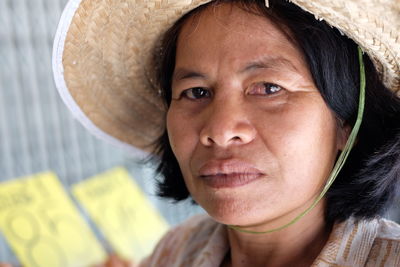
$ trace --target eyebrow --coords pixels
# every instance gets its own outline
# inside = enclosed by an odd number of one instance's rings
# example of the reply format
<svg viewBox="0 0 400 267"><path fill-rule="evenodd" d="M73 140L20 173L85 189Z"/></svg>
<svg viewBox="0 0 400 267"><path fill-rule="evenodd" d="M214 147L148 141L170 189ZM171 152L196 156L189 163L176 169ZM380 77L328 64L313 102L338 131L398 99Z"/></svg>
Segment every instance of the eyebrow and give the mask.
<svg viewBox="0 0 400 267"><path fill-rule="evenodd" d="M291 61L282 57L264 57L257 60L252 61L245 65L238 73L244 73L249 72L260 69L289 69L289 71L296 72L298 71ZM175 70L173 76L173 80L177 81L187 79L207 79L208 77L206 74L189 69L181 67Z"/></svg>
<svg viewBox="0 0 400 267"><path fill-rule="evenodd" d="M198 79L207 79L207 75L203 74L205 73L198 72L185 68L178 68L174 71L173 76L173 80L177 81L180 80L193 78Z"/></svg>
<svg viewBox="0 0 400 267"><path fill-rule="evenodd" d="M297 68L294 65L291 61L285 58L281 57L263 57L263 58L253 61L249 62L251 63L246 64L246 66L240 70L240 73L250 72L251 71L259 69L288 69L293 72L298 72Z"/></svg>

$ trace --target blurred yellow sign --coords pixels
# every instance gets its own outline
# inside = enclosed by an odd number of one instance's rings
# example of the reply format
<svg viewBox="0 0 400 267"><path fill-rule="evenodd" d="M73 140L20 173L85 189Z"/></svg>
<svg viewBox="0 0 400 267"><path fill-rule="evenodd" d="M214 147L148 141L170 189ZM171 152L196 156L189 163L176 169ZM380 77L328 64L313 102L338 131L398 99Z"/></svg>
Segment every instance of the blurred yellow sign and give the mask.
<svg viewBox="0 0 400 267"><path fill-rule="evenodd" d="M6 182L0 184L0 227L23 266L30 267L48 266L55 267L67 267L88 266L105 261L106 254L88 226L80 216L76 208L68 197L54 173L46 172Z"/></svg>
<svg viewBox="0 0 400 267"><path fill-rule="evenodd" d="M127 259L138 261L150 253L159 239L168 230L168 225L162 217L146 198L138 186L129 175L127 171L123 168L116 168L104 173L93 177L74 186L72 192L87 211L103 233L117 254Z"/></svg>

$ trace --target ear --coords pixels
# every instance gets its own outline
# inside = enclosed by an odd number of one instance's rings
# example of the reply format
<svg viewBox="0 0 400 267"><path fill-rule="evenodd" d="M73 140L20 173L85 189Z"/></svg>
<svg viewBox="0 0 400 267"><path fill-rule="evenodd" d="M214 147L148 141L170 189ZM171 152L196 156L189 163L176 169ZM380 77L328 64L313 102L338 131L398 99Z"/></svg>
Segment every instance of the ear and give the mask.
<svg viewBox="0 0 400 267"><path fill-rule="evenodd" d="M338 123L337 138L337 149L341 151L343 150L345 146L351 132L352 128L349 124L339 121Z"/></svg>

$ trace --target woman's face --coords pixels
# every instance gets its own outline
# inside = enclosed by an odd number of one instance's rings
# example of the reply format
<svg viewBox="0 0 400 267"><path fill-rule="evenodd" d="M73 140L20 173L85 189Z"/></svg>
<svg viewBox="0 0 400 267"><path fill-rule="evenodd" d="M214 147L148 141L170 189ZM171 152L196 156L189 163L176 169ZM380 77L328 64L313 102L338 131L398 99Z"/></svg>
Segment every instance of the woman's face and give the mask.
<svg viewBox="0 0 400 267"><path fill-rule="evenodd" d="M297 46L279 29L266 18L252 14L229 4L221 4L216 7L206 9L200 15L187 21L178 38L175 70L172 81L172 100L167 116L167 128L172 149L178 161L190 194L213 218L222 223L246 226L258 225L293 217L308 207L321 190L332 168L338 151L344 145L345 135L338 128L334 116L325 103L314 83L302 54Z"/></svg>

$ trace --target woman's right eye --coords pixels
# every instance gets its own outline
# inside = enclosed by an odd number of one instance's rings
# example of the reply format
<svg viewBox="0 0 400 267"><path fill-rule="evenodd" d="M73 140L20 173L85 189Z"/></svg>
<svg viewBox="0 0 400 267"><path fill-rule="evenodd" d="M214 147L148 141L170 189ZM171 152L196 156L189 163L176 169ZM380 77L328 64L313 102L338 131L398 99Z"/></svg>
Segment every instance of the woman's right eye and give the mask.
<svg viewBox="0 0 400 267"><path fill-rule="evenodd" d="M182 90L181 96L187 98L191 100L197 100L211 97L211 93L210 90L202 87L193 87L195 88L190 88L183 91Z"/></svg>

